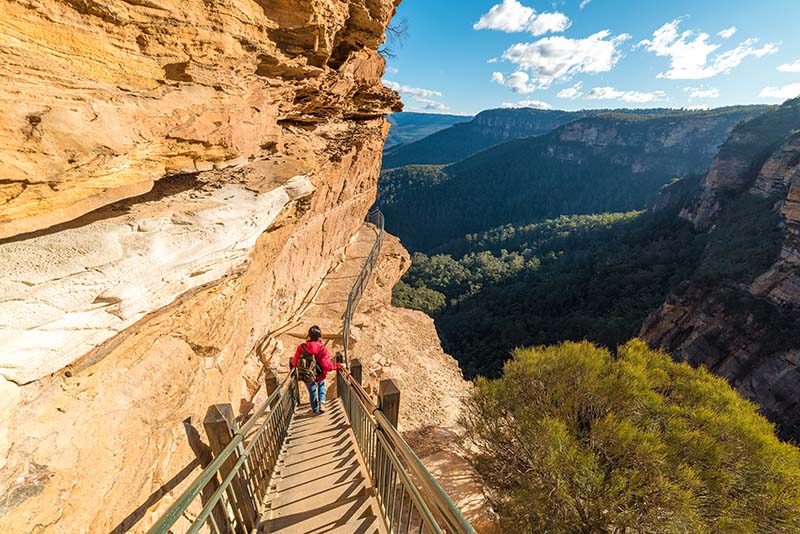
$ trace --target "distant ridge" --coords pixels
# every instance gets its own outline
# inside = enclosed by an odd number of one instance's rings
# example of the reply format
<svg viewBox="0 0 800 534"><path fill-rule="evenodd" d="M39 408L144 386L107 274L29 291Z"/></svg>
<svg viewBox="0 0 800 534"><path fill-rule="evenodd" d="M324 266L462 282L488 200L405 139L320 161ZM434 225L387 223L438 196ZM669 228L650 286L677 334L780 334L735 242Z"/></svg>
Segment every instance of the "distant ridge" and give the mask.
<svg viewBox="0 0 800 534"><path fill-rule="evenodd" d="M583 111L573 112L527 109L494 109L481 112L470 121L456 124L417 141L387 149L384 154L383 169L395 168L411 164L447 164L459 161L477 152L511 139L545 134L562 125L593 113Z"/></svg>
<svg viewBox="0 0 800 534"><path fill-rule="evenodd" d="M383 149L387 150L402 144L415 142L458 123L467 122L473 119L473 116L411 112L401 112L388 115L387 120L392 125Z"/></svg>
<svg viewBox="0 0 800 534"><path fill-rule="evenodd" d="M426 251L451 239L507 223L527 223L546 218L567 215L638 210L653 206L657 200L659 189L675 177L706 173L718 149L738 122L769 109L764 106L742 106L699 112L675 110L639 112L585 112L588 116L569 122L544 135L513 139L495 145L449 165L408 165L398 168L387 168L385 159L379 188L378 203L387 218L387 228L412 251ZM470 129L474 135L479 123L490 124L495 135L510 122L499 122L499 111L515 114L518 110L495 110L481 114L472 122L451 127L409 147ZM566 112L553 112L538 117L557 120L577 115ZM520 130L509 130L505 134L512 135Z"/></svg>

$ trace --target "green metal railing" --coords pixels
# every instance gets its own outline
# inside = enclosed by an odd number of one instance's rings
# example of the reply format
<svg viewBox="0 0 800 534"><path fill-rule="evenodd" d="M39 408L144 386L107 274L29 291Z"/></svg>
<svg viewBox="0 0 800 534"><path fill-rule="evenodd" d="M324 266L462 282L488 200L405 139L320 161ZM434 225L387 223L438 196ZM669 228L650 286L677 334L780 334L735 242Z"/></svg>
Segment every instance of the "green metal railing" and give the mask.
<svg viewBox="0 0 800 534"><path fill-rule="evenodd" d="M194 534L205 524L216 534L238 533L249 534L252 526L257 523L262 511L262 505L294 412L299 400L293 370L240 430L234 427L234 435L230 442L188 487L147 533L152 534L167 534L181 518L190 522L186 532ZM192 519L191 510L198 510Z"/></svg>
<svg viewBox="0 0 800 534"><path fill-rule="evenodd" d="M348 299L343 328L343 340L345 365L349 365L349 337L352 318L353 314L364 291L370 279L374 267L379 259L384 237L384 218L382 213L377 209L370 211L366 218L366 222L372 224L377 234L376 240L349 294Z"/></svg>
<svg viewBox="0 0 800 534"><path fill-rule="evenodd" d="M474 534L475 530L436 481L387 417L373 402L358 382L347 370L339 370L337 374L337 387L359 448L375 488L377 497L390 533L435 533Z"/></svg>

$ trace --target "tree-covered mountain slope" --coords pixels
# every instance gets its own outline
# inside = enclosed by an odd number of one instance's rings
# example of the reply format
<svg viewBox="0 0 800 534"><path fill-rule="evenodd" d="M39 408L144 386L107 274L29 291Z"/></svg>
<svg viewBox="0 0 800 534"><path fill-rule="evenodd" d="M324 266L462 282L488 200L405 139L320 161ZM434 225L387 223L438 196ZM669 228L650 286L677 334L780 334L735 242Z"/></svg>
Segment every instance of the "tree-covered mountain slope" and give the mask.
<svg viewBox="0 0 800 534"><path fill-rule="evenodd" d="M589 112L573 112L527 109L494 109L481 112L470 121L454 125L418 141L387 149L384 154L383 169L394 168L411 164L449 164L465 158L479 151L511 139L544 134L573 120L586 116Z"/></svg>
<svg viewBox="0 0 800 534"><path fill-rule="evenodd" d="M644 113L605 113L572 121L545 135L508 141L448 166L414 165L383 171L379 188L378 204L387 216L387 228L413 250L428 250L457 237L508 223L523 223L562 215L629 211L649 207L655 202L660 188L674 177L706 172L717 150L737 123L768 108L750 106L699 112ZM466 123L438 133L453 132Z"/></svg>
<svg viewBox="0 0 800 534"><path fill-rule="evenodd" d="M480 234L469 235L440 246L434 255L415 254L409 271L394 291L395 304L422 310L434 316L445 351L457 357L467 377L478 375L497 376L503 363L514 347L557 343L564 340L590 340L608 347L615 347L634 336L650 312L658 307L668 293L689 276L698 264L705 245L705 237L678 216L679 206L657 212L639 212L568 216L527 225L505 225Z"/></svg>
<svg viewBox="0 0 800 534"><path fill-rule="evenodd" d="M398 112L386 116L391 127L383 150L388 150L398 145L417 141L456 124L470 121L472 117L468 116L443 114L408 112Z"/></svg>

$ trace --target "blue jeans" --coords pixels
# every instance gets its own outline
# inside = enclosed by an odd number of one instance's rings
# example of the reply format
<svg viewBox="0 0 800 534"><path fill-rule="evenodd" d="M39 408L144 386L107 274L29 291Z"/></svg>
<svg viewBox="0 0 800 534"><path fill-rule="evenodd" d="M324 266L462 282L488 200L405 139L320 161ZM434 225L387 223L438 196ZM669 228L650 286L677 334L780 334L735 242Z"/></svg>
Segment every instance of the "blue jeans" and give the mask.
<svg viewBox="0 0 800 534"><path fill-rule="evenodd" d="M319 403L325 403L325 382L324 380L320 382L306 383L307 388L309 393L312 410L315 413L319 413Z"/></svg>

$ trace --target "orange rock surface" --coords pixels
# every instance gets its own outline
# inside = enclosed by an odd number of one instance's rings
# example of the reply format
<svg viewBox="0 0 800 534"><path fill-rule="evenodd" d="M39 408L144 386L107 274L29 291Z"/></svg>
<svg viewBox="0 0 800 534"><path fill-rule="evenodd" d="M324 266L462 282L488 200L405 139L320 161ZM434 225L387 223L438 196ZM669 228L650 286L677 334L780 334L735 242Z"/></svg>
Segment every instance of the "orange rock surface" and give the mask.
<svg viewBox="0 0 800 534"><path fill-rule="evenodd" d="M209 404L229 402L237 409L248 402L244 371L274 329L290 321L339 258L373 202L387 125L382 114L400 108L397 95L380 84L385 61L376 52L398 0L143 1L69 0L1 1L0 33L0 248L4 285L0 286L0 337L15 340L14 354L2 354L0 386L0 532L143 532L209 459L201 421Z"/></svg>

